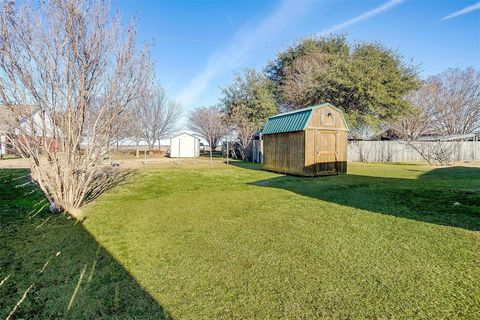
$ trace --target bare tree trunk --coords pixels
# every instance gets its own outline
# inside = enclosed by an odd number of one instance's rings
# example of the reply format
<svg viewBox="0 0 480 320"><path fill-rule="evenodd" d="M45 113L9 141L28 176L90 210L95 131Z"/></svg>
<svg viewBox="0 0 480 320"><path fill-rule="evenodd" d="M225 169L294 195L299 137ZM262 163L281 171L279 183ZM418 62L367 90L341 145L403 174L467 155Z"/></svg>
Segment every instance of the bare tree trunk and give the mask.
<svg viewBox="0 0 480 320"><path fill-rule="evenodd" d="M209 107L203 107L195 109L189 116L189 129L204 138L208 142L210 150L210 163L213 164L213 151L222 137L226 134L227 130L224 122L222 113L221 109L217 106L213 106Z"/></svg>
<svg viewBox="0 0 480 320"><path fill-rule="evenodd" d="M209 142L210 152L210 164L213 165L213 161L212 146L212 141L211 137Z"/></svg>
<svg viewBox="0 0 480 320"><path fill-rule="evenodd" d="M226 163L229 164L229 144L227 139L226 144Z"/></svg>
<svg viewBox="0 0 480 320"><path fill-rule="evenodd" d="M158 86L151 89L146 96L144 100L139 106L138 111L135 118L138 119L137 127L134 131L139 132L144 141L148 144L149 151L153 151L155 148L155 144L158 140L158 150L161 150L161 139L168 136L175 131L178 122L182 114L181 105L175 102L168 100L163 88Z"/></svg>

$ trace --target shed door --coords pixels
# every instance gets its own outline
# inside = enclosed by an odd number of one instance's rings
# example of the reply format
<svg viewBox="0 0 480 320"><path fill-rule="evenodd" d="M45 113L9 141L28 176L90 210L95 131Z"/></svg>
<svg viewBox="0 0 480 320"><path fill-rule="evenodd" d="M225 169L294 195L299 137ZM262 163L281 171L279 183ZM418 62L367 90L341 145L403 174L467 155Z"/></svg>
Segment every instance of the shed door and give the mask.
<svg viewBox="0 0 480 320"><path fill-rule="evenodd" d="M336 163L338 158L337 155L337 139L336 132L332 131L325 131L315 130L315 158L316 162L320 167L320 171L327 173L337 173L337 168Z"/></svg>

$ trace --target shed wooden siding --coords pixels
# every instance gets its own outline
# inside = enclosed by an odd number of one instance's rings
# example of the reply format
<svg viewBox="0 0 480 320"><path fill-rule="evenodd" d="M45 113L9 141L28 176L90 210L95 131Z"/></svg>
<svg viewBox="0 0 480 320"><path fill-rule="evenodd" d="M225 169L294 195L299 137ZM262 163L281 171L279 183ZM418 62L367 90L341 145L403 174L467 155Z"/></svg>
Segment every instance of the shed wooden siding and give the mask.
<svg viewBox="0 0 480 320"><path fill-rule="evenodd" d="M347 146L348 130L341 114L338 110L327 106L314 111L305 131L306 142L305 143L305 175L309 176L347 173ZM329 113L333 114L333 118L328 116Z"/></svg>
<svg viewBox="0 0 480 320"><path fill-rule="evenodd" d="M337 174L347 173L347 141L348 131L317 129L306 129L305 134L305 166L304 175L309 176Z"/></svg>
<svg viewBox="0 0 480 320"><path fill-rule="evenodd" d="M346 126L341 113L335 109L328 107L325 107L314 110L314 111L307 126L307 128L327 129L331 129L348 131L348 128ZM334 121L333 122L329 121L327 117L328 113L332 113Z"/></svg>
<svg viewBox="0 0 480 320"><path fill-rule="evenodd" d="M304 175L305 153L304 155L305 141L305 136L304 131L274 134L264 136L264 169L272 171L297 175Z"/></svg>
<svg viewBox="0 0 480 320"><path fill-rule="evenodd" d="M347 144L348 128L341 112L337 109L330 105L326 104L318 107L313 107L311 115L302 131L273 133L263 135L264 143L264 169L284 173L296 175L311 176L338 174L347 173Z"/></svg>

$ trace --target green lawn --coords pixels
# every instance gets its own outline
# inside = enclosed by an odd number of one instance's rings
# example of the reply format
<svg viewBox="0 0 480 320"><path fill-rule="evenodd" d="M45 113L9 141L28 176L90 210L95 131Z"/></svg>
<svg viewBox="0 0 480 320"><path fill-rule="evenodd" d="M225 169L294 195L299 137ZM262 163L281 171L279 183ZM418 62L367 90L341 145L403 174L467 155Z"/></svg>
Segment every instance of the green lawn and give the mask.
<svg viewBox="0 0 480 320"><path fill-rule="evenodd" d="M144 169L87 205L84 211L86 218L81 224L62 216L54 216L42 211L37 214L42 199L30 186L12 187L23 179L12 180L26 171L0 170L0 283L0 318L6 317L28 288L26 297L13 314L18 318L48 317L92 318L96 317L125 318L153 318L171 317L179 319L252 318L424 318L480 318L480 168L469 167L433 168L416 165L350 164L349 175L318 178L289 177L262 171L257 166L236 164L208 168Z"/></svg>

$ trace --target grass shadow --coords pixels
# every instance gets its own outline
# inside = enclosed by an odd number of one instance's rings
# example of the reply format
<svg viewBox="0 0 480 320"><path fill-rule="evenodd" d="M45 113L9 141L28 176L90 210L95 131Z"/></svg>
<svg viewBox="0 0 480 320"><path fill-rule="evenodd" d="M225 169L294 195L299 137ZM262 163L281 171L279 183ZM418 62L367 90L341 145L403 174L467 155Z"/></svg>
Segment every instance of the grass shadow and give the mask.
<svg viewBox="0 0 480 320"><path fill-rule="evenodd" d="M234 166L239 168L253 170L263 170L262 166L261 164L248 161L238 160L234 160L230 159L228 165Z"/></svg>
<svg viewBox="0 0 480 320"><path fill-rule="evenodd" d="M28 170L0 169L0 318L58 318L83 319L106 318L131 319L166 319L171 318L166 310L145 291L140 285L94 238L82 225L64 215L54 215L48 212L47 203L35 186L28 182Z"/></svg>
<svg viewBox="0 0 480 320"><path fill-rule="evenodd" d="M480 168L468 167L449 167L435 169L421 175L416 179L410 179L357 175L351 174L335 176L312 178L289 176L282 176L263 180L252 183L254 185L271 188L283 189L302 195L342 205L378 213L459 228L476 231L480 231ZM233 165L249 169L249 167L242 164Z"/></svg>
<svg viewBox="0 0 480 320"><path fill-rule="evenodd" d="M103 193L116 186L123 183L130 177L134 175L135 171L134 170L111 168L105 168L104 170L98 173L94 180L92 185L83 202L85 204L90 202L94 200Z"/></svg>

